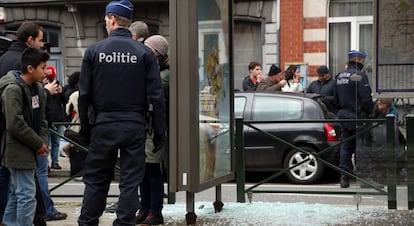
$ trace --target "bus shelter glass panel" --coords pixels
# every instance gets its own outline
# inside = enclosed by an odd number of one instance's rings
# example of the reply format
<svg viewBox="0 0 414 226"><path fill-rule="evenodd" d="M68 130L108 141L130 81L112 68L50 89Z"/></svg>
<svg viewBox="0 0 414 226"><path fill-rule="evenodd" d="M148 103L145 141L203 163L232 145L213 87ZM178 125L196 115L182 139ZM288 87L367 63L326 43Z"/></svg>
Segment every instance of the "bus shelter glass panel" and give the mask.
<svg viewBox="0 0 414 226"><path fill-rule="evenodd" d="M230 134L231 106L230 54L229 15L229 0L204 0L198 2L198 28L199 86L199 126L200 130L199 159L199 177L201 183L229 174L232 168L231 161L231 138Z"/></svg>

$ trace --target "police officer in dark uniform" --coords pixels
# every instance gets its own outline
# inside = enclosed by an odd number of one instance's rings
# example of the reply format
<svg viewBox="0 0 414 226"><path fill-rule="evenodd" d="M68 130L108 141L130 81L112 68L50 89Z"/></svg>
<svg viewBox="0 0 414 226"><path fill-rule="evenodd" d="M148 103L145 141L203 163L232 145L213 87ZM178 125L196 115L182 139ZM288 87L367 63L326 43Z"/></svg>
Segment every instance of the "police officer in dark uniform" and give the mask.
<svg viewBox="0 0 414 226"><path fill-rule="evenodd" d="M362 52L354 50L348 51L348 58L349 60L347 69L343 72L337 75L336 82L336 87L335 98L338 108L337 117L340 119L356 119L367 118L373 108L372 94L367 75L363 71L363 66L366 54ZM353 172L353 167L351 159L356 149L356 140L352 138L352 140L341 145L340 152L340 162L339 167L351 173ZM345 123L341 123L341 131L342 139L345 139L355 134L359 123L347 122ZM343 188L349 187L349 178L345 175L341 175L340 186Z"/></svg>
<svg viewBox="0 0 414 226"><path fill-rule="evenodd" d="M138 208L138 185L142 182L145 168L145 156L144 152L145 136L145 123L144 112L147 107L147 98L153 105L153 112L154 146L158 147L163 144L165 137L165 103L158 62L152 51L141 43L134 41L128 28L133 14L133 5L129 0L111 1L106 7L105 17L106 27L109 37L89 47L85 53L82 64L80 82L79 110L81 123L81 135L90 138L89 151L85 163L83 178L85 185L84 197L81 213L78 221L79 225L97 225L105 207L108 190L112 177L119 150L120 158L120 193L116 219L112 225L135 225L135 213Z"/></svg>

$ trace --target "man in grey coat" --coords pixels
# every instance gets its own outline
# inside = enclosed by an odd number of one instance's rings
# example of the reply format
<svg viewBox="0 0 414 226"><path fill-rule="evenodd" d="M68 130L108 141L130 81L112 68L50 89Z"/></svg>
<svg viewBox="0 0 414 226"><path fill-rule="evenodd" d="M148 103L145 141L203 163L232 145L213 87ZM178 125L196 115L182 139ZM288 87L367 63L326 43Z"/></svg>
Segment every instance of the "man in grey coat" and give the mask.
<svg viewBox="0 0 414 226"><path fill-rule="evenodd" d="M259 83L257 88L256 91L266 92L270 92L281 91L282 87L286 86L286 81L282 72L280 68L273 64L272 64L268 74L268 77L263 80Z"/></svg>

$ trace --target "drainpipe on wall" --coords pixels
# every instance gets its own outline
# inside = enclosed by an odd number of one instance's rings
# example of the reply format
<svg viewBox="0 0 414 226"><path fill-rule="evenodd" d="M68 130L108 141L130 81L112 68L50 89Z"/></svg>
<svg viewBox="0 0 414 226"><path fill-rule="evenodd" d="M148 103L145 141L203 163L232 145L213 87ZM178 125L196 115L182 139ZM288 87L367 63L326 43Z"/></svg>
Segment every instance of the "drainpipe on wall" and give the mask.
<svg viewBox="0 0 414 226"><path fill-rule="evenodd" d="M67 7L69 14L70 12L73 18L75 31L77 41L78 40L80 40L84 38L84 30L82 24L82 19L80 14L78 13L77 8L76 6L69 4L65 6Z"/></svg>

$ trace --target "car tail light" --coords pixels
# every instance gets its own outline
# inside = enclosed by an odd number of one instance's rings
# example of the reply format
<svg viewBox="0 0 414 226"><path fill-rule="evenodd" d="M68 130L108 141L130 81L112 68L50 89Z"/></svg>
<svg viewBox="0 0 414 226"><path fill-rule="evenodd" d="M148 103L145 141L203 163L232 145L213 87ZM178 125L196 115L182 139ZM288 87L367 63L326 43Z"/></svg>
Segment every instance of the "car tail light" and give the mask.
<svg viewBox="0 0 414 226"><path fill-rule="evenodd" d="M337 137L335 129L330 123L324 123L324 126L326 138L327 141L337 141Z"/></svg>

